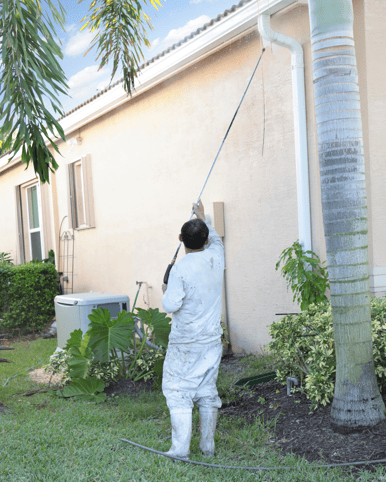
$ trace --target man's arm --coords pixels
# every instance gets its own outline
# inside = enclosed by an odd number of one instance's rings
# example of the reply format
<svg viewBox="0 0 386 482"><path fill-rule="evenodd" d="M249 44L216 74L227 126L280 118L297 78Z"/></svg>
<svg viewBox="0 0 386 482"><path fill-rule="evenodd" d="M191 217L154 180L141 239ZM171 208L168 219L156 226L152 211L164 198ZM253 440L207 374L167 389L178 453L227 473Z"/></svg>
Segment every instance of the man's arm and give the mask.
<svg viewBox="0 0 386 482"><path fill-rule="evenodd" d="M178 272L178 267L174 266L170 272L167 288L162 299L162 304L163 308L166 313L173 313L181 308L185 294L183 287L183 283L181 278Z"/></svg>
<svg viewBox="0 0 386 482"><path fill-rule="evenodd" d="M193 209L196 216L200 219L205 222L208 227L209 231L209 237L208 235L209 242L206 248L210 248L215 249L224 253L224 247L221 238L208 221L206 220L205 215L204 207L200 199L197 204L193 204Z"/></svg>

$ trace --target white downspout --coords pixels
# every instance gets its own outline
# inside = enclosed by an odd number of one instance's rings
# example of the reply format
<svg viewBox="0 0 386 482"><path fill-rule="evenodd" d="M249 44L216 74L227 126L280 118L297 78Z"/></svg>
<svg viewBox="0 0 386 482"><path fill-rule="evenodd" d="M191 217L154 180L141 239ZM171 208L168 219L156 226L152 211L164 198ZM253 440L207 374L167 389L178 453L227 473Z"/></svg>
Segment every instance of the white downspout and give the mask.
<svg viewBox="0 0 386 482"><path fill-rule="evenodd" d="M270 26L270 16L262 13L258 18L258 29L266 44L275 43L290 50L291 54L292 79L293 101L296 163L297 194L298 210L299 240L305 250L312 250L310 207L309 184L306 117L305 87L304 72L303 50L301 44L293 38L283 34L273 31Z"/></svg>

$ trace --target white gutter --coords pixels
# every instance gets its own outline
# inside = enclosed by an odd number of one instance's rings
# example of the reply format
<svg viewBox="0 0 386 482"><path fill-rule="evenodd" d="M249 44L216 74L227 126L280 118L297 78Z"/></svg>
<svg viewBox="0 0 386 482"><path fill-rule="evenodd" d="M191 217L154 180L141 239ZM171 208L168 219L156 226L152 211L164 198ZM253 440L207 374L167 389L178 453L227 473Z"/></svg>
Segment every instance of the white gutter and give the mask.
<svg viewBox="0 0 386 482"><path fill-rule="evenodd" d="M293 38L283 34L273 31L270 26L270 14L264 13L258 17L258 29L266 44L269 46L271 42L290 50L291 54L292 78L295 143L296 170L298 211L299 241L305 250L312 250L310 204L307 139L306 110L304 69L303 50L301 44Z"/></svg>

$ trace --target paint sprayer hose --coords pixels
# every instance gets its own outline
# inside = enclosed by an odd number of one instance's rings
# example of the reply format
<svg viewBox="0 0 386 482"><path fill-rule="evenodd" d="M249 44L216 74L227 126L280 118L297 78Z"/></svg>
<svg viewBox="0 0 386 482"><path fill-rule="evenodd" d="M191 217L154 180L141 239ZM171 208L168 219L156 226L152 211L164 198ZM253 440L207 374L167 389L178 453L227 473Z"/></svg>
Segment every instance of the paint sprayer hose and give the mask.
<svg viewBox="0 0 386 482"><path fill-rule="evenodd" d="M144 336L143 329L142 321L139 317L135 317L137 318L134 318L135 324L135 330L142 342ZM163 348L152 343L148 340L146 338L145 343L146 345L155 350L162 350ZM141 330L137 325L137 324L138 320L141 324Z"/></svg>
<svg viewBox="0 0 386 482"><path fill-rule="evenodd" d="M294 466L264 467L258 466L254 467L242 466L232 466L217 464L213 464L195 461L193 460L180 458L171 456L164 452L158 451L136 443L123 438L120 440L127 443L153 453L175 460L196 465L215 468L236 469L240 470L259 471L264 471L296 469L299 467ZM313 466L313 468L330 468L339 467L356 466L369 464L373 464L386 463L386 459L381 459L377 460L373 460L353 462L344 463L328 464Z"/></svg>

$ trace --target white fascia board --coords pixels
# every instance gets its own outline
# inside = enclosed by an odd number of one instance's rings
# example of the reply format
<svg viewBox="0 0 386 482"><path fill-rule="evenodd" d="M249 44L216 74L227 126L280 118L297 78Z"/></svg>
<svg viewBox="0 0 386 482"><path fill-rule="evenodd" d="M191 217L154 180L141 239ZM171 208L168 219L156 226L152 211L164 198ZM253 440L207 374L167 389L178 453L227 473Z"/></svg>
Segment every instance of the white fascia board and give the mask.
<svg viewBox="0 0 386 482"><path fill-rule="evenodd" d="M231 13L195 37L156 60L146 67L139 73L135 83L135 91L132 97L137 96L198 61L220 46L236 37L252 27L256 26L258 15L263 14L272 15L290 5L303 0L260 0L251 2ZM130 101L131 97L127 95L123 88L124 84L120 83L72 113L63 118L60 122L66 136L88 123L116 108L125 102ZM7 168L8 158L0 159L0 172ZM13 166L20 160L21 154L17 154L14 159Z"/></svg>

